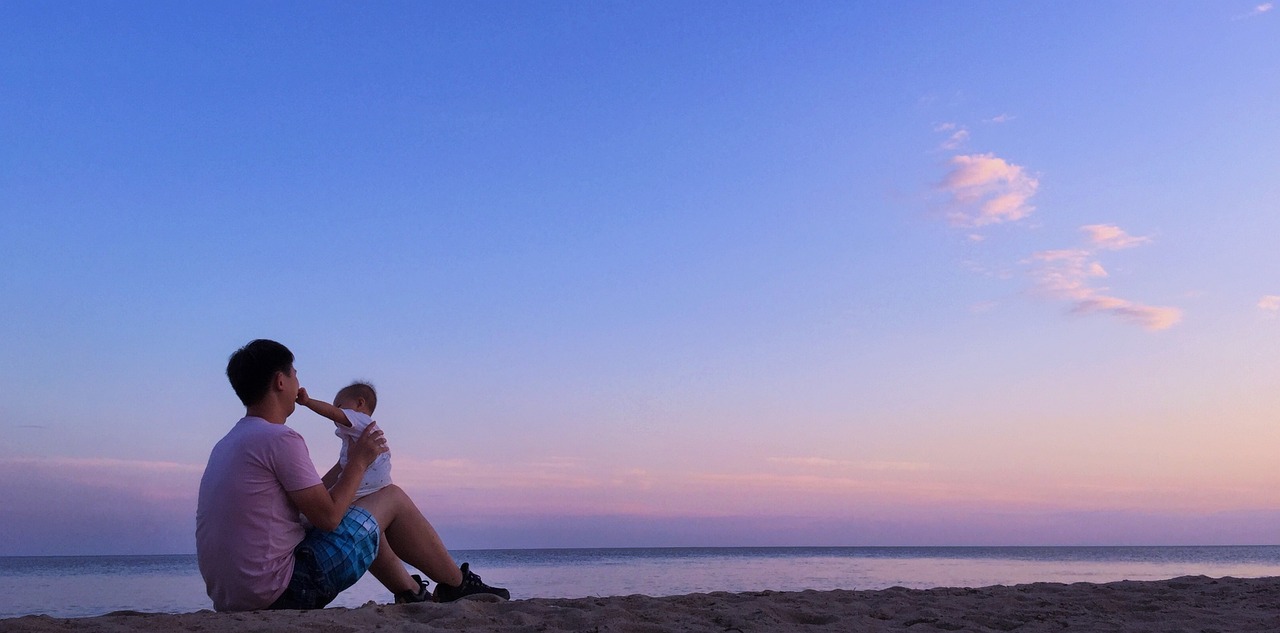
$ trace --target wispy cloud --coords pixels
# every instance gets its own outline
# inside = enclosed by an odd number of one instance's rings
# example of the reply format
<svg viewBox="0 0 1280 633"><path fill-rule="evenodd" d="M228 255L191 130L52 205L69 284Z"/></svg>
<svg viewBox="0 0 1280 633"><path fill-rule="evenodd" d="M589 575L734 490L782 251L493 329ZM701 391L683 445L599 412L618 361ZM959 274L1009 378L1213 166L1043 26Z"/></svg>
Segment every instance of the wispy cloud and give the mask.
<svg viewBox="0 0 1280 633"><path fill-rule="evenodd" d="M1023 262L1032 266L1031 275L1036 293L1049 299L1071 302L1070 312L1076 314L1101 313L1109 314L1152 331L1165 330L1175 325L1182 319L1182 310L1172 307L1147 305L1110 295L1107 287L1096 285L1096 281L1110 276L1090 248L1039 251ZM1090 225L1114 230L1101 231L1102 240L1094 239L1096 231L1089 231L1090 226L1081 228L1088 233L1095 248L1110 249L1134 246L1140 243L1117 228L1106 225ZM1129 246L1114 246L1125 242Z"/></svg>
<svg viewBox="0 0 1280 633"><path fill-rule="evenodd" d="M941 123L933 126L933 132L939 132L947 134L947 138L937 149L947 152L953 152L964 146L969 140L969 129L957 123Z"/></svg>
<svg viewBox="0 0 1280 633"><path fill-rule="evenodd" d="M1100 224L1082 226L1080 230L1086 234L1091 245L1097 249L1108 250L1120 250L1139 246L1150 242L1150 237L1138 237L1128 235L1125 231L1114 225Z"/></svg>
<svg viewBox="0 0 1280 633"><path fill-rule="evenodd" d="M1070 313L1079 314L1099 313L1108 314L1152 331L1168 329L1182 320L1182 311L1176 307L1148 305L1116 296L1098 282L1110 276L1096 256L1100 252L1129 249L1151 243L1151 237L1131 235L1114 224L1089 224L1078 228L1085 236L1085 244L1078 248L1039 251L1022 260L1023 268L1031 278L1034 294L1053 300L1070 302ZM1039 188L1039 179L1023 167L991 153L953 155L948 162L948 170L936 188L949 196L945 210L945 218L953 227L969 229L968 240L977 243L987 240L983 233L971 230L985 226L1022 220L1036 210L1030 201ZM968 131L959 123L945 123L933 126L934 132ZM1002 123L1012 119L1010 115L1002 114L984 122ZM978 273L989 274L990 266L967 264ZM980 310L989 309L990 303L982 303Z"/></svg>
<svg viewBox="0 0 1280 633"><path fill-rule="evenodd" d="M505 464L500 467L464 459L420 460L397 457L394 462L395 480L402 485L432 485L438 487L464 487L474 489L522 489L539 488L582 489L606 487L614 478L607 470L602 472L579 460L565 459L552 459Z"/></svg>
<svg viewBox="0 0 1280 633"><path fill-rule="evenodd" d="M1266 2L1254 6L1254 8L1249 12L1245 14L1239 15L1234 18L1238 20L1256 17L1266 14L1272 11L1275 6L1273 2Z"/></svg>
<svg viewBox="0 0 1280 633"><path fill-rule="evenodd" d="M1280 314L1280 295L1265 295L1257 302L1257 307L1270 317L1274 317Z"/></svg>
<svg viewBox="0 0 1280 633"><path fill-rule="evenodd" d="M976 227L1020 220L1031 214L1035 209L1028 202L1038 189L1039 181L1020 166L1011 163L990 153L953 156L949 162L950 169L937 187L950 196L946 216L953 226Z"/></svg>
<svg viewBox="0 0 1280 633"><path fill-rule="evenodd" d="M917 471L928 470L932 468L929 464L914 462L888 461L861 461L841 460L819 457L773 457L768 459L768 463L791 466L814 467L832 469L843 469L881 471Z"/></svg>
<svg viewBox="0 0 1280 633"><path fill-rule="evenodd" d="M994 301L982 301L969 305L969 311L974 314L984 314L995 310L999 304Z"/></svg>
<svg viewBox="0 0 1280 633"><path fill-rule="evenodd" d="M969 130L964 126L954 123L948 122L935 125L934 132L948 133L947 139L940 144L939 149L945 151L955 151L962 147L968 140L970 136Z"/></svg>
<svg viewBox="0 0 1280 633"><path fill-rule="evenodd" d="M29 477L100 490L121 491L147 500L187 499L194 496L204 465L162 461L52 456L39 458L21 457L0 459L0 474L19 471Z"/></svg>
<svg viewBox="0 0 1280 633"><path fill-rule="evenodd" d="M0 465L20 465L26 467L44 467L55 468L63 472L74 471L127 471L136 473L157 475L179 473L195 474L202 473L204 469L203 465L163 461L134 460L107 458L80 458L56 456L45 458L17 457L0 459Z"/></svg>
<svg viewBox="0 0 1280 633"><path fill-rule="evenodd" d="M1012 115L1003 113L1001 114L986 120L987 123L993 123L998 124L1005 123L1012 120L1016 118Z"/></svg>
<svg viewBox="0 0 1280 633"><path fill-rule="evenodd" d="M965 129L960 129L951 134L949 138L940 145L940 149L951 151L958 149L963 146L969 137L969 131Z"/></svg>

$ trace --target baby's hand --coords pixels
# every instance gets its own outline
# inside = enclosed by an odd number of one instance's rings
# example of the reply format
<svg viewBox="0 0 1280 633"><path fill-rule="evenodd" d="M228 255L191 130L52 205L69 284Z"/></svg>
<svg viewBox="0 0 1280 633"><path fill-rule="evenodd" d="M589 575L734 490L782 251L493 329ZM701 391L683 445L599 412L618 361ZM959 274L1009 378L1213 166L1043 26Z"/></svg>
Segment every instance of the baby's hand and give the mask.
<svg viewBox="0 0 1280 633"><path fill-rule="evenodd" d="M310 403L310 399L305 388L300 387L296 397L296 403L300 405L306 406Z"/></svg>

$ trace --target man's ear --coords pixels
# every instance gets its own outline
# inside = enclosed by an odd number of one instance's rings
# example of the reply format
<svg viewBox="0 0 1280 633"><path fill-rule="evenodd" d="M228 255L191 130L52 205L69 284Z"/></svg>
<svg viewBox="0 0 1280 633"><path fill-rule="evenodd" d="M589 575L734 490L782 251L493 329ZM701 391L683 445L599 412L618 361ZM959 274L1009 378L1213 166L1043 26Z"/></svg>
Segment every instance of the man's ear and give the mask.
<svg viewBox="0 0 1280 633"><path fill-rule="evenodd" d="M274 389L277 391L283 391L285 388L285 380L286 378L283 372L277 371L274 375Z"/></svg>

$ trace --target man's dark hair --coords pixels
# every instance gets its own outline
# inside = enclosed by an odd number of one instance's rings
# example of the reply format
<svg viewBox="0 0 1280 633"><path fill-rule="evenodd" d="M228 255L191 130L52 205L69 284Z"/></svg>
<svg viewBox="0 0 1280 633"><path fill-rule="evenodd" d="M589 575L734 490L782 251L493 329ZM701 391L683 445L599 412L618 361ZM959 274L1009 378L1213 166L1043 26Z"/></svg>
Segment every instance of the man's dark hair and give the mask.
<svg viewBox="0 0 1280 633"><path fill-rule="evenodd" d="M246 407L259 403L268 392L272 381L277 372L290 373L294 360L294 355L287 347L275 341L264 339L257 339L244 346L230 356L226 370L227 376L236 394Z"/></svg>
<svg viewBox="0 0 1280 633"><path fill-rule="evenodd" d="M364 398L368 405L370 414L376 409L377 399L376 391L372 385L366 382L355 382L343 388L336 394L335 401L345 398Z"/></svg>

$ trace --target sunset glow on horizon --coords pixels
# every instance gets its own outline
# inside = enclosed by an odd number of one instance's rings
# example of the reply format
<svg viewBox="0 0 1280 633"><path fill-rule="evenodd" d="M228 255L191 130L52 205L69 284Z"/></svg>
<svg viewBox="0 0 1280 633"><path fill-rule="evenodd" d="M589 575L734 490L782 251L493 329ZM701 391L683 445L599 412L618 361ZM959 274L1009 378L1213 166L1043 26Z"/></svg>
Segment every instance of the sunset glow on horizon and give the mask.
<svg viewBox="0 0 1280 633"><path fill-rule="evenodd" d="M379 387L377 418L391 444L393 473L454 548L797 545L1280 544L1280 255L1280 72L1280 16L1269 3L1163 2L1082 7L1047 3L439 3L9 4L0 23L0 346L6 405L0 409L0 555L193 552L196 486L211 447L243 413L223 374L228 354L255 337L278 339L296 353L300 382L318 399L359 378ZM321 474L337 459L332 423L300 407L287 423L304 435Z"/></svg>

